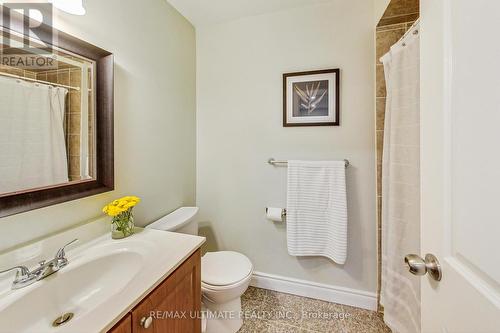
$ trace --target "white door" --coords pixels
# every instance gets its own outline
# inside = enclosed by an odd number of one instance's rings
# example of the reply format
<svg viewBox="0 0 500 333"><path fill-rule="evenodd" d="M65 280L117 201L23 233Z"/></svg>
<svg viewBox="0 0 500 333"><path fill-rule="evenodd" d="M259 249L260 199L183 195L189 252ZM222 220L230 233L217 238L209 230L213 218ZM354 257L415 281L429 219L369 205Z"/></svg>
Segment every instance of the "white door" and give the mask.
<svg viewBox="0 0 500 333"><path fill-rule="evenodd" d="M422 187L422 251L436 255L442 266L442 280L438 283L426 275L422 279L422 332L460 332L481 333L500 332L500 0L421 0L421 111L422 149L421 153Z"/></svg>

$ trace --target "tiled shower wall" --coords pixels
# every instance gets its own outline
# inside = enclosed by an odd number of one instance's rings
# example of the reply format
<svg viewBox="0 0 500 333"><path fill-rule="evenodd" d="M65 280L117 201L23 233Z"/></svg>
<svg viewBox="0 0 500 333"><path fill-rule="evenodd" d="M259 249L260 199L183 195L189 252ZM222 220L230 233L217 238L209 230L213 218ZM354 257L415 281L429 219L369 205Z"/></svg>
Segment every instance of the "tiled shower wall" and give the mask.
<svg viewBox="0 0 500 333"><path fill-rule="evenodd" d="M386 87L384 75L384 69L379 59L399 40L412 25L419 16L419 0L392 0L376 28L376 126L377 176L377 208L378 254L378 294L380 294L380 289L381 281L380 277L381 267L381 217L382 195L382 157L386 98ZM382 310L380 306L378 310Z"/></svg>
<svg viewBox="0 0 500 333"><path fill-rule="evenodd" d="M8 66L0 64L0 72L19 76L34 79L36 79L36 73L28 70L24 70L19 68Z"/></svg>

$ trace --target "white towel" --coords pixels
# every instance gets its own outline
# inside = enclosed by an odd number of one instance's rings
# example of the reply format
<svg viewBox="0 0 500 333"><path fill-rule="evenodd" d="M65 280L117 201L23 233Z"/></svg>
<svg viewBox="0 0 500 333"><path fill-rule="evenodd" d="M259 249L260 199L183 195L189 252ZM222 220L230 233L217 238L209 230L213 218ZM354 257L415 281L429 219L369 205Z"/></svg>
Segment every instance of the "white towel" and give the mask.
<svg viewBox="0 0 500 333"><path fill-rule="evenodd" d="M345 161L288 161L287 218L287 241L289 254L295 256L324 256L339 264L345 264L347 252L347 209L345 167Z"/></svg>

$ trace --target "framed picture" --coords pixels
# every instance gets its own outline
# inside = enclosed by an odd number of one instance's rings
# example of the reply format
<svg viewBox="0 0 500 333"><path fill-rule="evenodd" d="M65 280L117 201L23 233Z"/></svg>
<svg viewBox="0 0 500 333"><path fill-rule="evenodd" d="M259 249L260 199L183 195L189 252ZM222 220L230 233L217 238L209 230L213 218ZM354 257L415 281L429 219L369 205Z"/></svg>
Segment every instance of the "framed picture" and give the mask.
<svg viewBox="0 0 500 333"><path fill-rule="evenodd" d="M339 97L340 69L323 70L283 74L283 127L304 126L339 126L340 122Z"/></svg>

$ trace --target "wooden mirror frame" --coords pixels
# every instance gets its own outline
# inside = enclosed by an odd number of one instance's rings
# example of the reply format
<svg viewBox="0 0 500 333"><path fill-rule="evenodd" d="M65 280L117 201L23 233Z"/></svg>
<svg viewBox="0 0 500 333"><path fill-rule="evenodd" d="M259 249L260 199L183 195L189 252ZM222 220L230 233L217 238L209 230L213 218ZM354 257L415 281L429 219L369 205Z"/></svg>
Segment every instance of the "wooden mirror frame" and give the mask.
<svg viewBox="0 0 500 333"><path fill-rule="evenodd" d="M0 217L8 216L101 193L114 190L114 98L113 94L114 86L113 54L44 24L38 28L38 38L45 43L53 45L51 38L53 32L57 34L58 42L55 46L62 49L95 61L96 65L95 72L96 90L95 94L96 106L95 112L96 164L96 176L92 179L35 189L31 189L0 195ZM9 27L1 26L5 29L22 33L24 15L12 15Z"/></svg>

